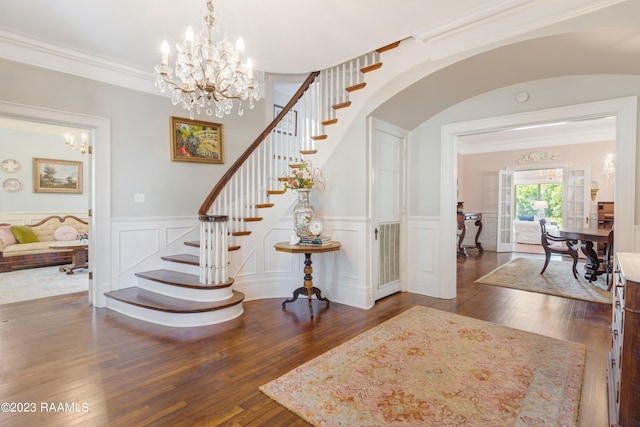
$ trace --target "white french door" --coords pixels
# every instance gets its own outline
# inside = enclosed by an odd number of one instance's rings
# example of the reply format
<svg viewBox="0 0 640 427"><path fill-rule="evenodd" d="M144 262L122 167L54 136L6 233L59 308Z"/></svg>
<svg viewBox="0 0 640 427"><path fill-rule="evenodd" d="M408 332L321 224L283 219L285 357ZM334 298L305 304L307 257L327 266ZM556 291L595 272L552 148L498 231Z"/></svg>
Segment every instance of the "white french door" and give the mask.
<svg viewBox="0 0 640 427"><path fill-rule="evenodd" d="M514 249L512 244L513 238L512 223L513 225L513 203L514 197L513 193L514 183L513 179L514 173L510 170L499 170L498 198L497 227L497 243L496 252L510 252Z"/></svg>
<svg viewBox="0 0 640 427"><path fill-rule="evenodd" d="M584 167L564 168L563 175L563 228L589 228L590 199L590 187L591 183L590 176L590 167Z"/></svg>

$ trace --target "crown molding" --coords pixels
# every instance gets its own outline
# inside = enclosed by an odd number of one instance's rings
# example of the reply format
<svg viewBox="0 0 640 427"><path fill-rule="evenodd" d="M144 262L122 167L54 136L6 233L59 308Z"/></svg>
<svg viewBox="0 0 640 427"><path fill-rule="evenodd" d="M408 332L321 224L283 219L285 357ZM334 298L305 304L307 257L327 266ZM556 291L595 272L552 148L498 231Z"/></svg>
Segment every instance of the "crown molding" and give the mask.
<svg viewBox="0 0 640 427"><path fill-rule="evenodd" d="M37 40L0 29L0 56L6 59L90 79L149 93L159 94L154 85L154 78L152 72L133 67L110 60L87 54L52 44L45 41Z"/></svg>
<svg viewBox="0 0 640 427"><path fill-rule="evenodd" d="M420 32L414 33L413 37L429 45L431 60L438 60L480 47L488 45L560 22L621 3L628 0L564 0L560 1L538 0L495 0L482 6L471 10L467 13Z"/></svg>
<svg viewBox="0 0 640 427"><path fill-rule="evenodd" d="M463 136L459 141L458 147L459 153L464 155L527 149L549 147L563 145L569 145L589 143L609 141L615 141L616 137L616 130L614 125L613 127L598 129L591 129L583 131L573 131L566 133L547 134L538 136L522 138L501 138L498 131L495 133L496 137L494 141L477 143L478 142L465 143Z"/></svg>

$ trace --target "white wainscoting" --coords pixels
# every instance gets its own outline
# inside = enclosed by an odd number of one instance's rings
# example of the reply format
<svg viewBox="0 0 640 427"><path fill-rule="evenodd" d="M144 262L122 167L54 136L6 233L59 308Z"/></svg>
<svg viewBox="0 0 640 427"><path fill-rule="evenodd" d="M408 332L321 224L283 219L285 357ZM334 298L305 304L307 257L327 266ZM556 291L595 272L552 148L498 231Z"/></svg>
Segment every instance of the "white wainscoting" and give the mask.
<svg viewBox="0 0 640 427"><path fill-rule="evenodd" d="M229 252L229 275L235 280L234 289L244 293L247 300L270 298L290 298L295 289L303 285L304 254L277 253L273 247L276 242L289 241L292 225L289 218L283 218L274 225L268 226L257 223L252 224L252 234L239 239L241 250ZM134 273L162 268L161 256L185 253L184 241L199 240L199 220L195 218L163 218L121 219L112 221L112 290L136 286L137 280ZM365 230L367 221L360 219L322 218L325 230L323 234L331 236L343 245L340 251L312 255L314 285L322 290L322 295L333 301L361 308L369 308L373 305L371 289L367 285Z"/></svg>
<svg viewBox="0 0 640 427"><path fill-rule="evenodd" d="M283 217L272 225L252 224L252 235L244 237L238 242L243 248L229 253L230 264L229 275L235 279L234 289L244 293L247 300L270 298L289 298L294 290L303 284L304 255L275 252L274 243L289 240L292 225L289 217ZM112 221L112 270L111 290L137 285L136 272L161 268L161 256L185 252L184 241L199 240L199 222L196 217L188 218L175 218L119 219ZM360 308L367 309L374 305L372 282L369 270L371 263L367 240L368 220L360 218L322 218L326 234L343 244L341 251L312 255L314 284L322 290L322 295L336 302ZM407 219L407 232L405 246L407 272L403 290L440 298L451 298L450 291L451 284L444 283L442 266L442 233L439 217L412 217ZM496 250L496 212L483 212L483 230L480 239L486 251ZM640 247L640 226L636 226L633 232L636 247Z"/></svg>
<svg viewBox="0 0 640 427"><path fill-rule="evenodd" d="M267 229L252 231L252 239L246 238L241 241L241 250L230 253L230 276L235 279L234 289L244 293L247 300L270 298L290 298L295 289L303 285L305 255L278 252L273 248L276 243L290 240L292 225L288 218L281 218L275 225ZM321 289L323 297L327 297L332 301L361 308L369 308L373 305L371 289L367 287L365 232L367 221L360 219L322 218L324 233L342 244L341 250L333 252L312 255L313 281L315 286Z"/></svg>
<svg viewBox="0 0 640 427"><path fill-rule="evenodd" d="M440 298L443 294L441 274L441 251L441 227L439 217L412 217L407 219L407 239L406 243L407 267L407 282L404 287L407 291Z"/></svg>
<svg viewBox="0 0 640 427"><path fill-rule="evenodd" d="M134 286L138 283L134 273L161 268L161 256L186 253L184 241L199 240L199 221L197 217L189 218L181 217L179 218L150 218L120 219L112 221L112 248L111 291Z"/></svg>

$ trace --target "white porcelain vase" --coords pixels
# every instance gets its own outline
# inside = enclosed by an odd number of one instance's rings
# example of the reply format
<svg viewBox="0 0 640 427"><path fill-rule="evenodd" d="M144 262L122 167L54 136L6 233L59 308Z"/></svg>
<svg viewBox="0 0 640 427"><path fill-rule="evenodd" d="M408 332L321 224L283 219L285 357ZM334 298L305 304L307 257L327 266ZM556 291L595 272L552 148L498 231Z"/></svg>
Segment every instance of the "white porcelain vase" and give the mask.
<svg viewBox="0 0 640 427"><path fill-rule="evenodd" d="M298 201L293 210L294 230L297 236L301 238L310 237L309 231L307 226L315 214L315 210L309 199L309 194L311 189L306 188L296 189L298 196Z"/></svg>

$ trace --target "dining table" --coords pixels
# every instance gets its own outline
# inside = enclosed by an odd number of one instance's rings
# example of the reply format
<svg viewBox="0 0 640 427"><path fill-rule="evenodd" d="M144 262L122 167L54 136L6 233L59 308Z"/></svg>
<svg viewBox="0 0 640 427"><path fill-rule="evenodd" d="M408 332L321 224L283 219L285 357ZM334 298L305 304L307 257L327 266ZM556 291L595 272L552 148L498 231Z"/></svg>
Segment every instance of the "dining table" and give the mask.
<svg viewBox="0 0 640 427"><path fill-rule="evenodd" d="M560 228L558 231L560 235L571 240L579 241L582 253L586 256L585 269L585 277L589 282L597 280L598 275L604 274L604 270L600 270L600 261L596 249L594 249L594 243L601 242L607 243L609 240L609 234L614 231L610 229L584 228Z"/></svg>

